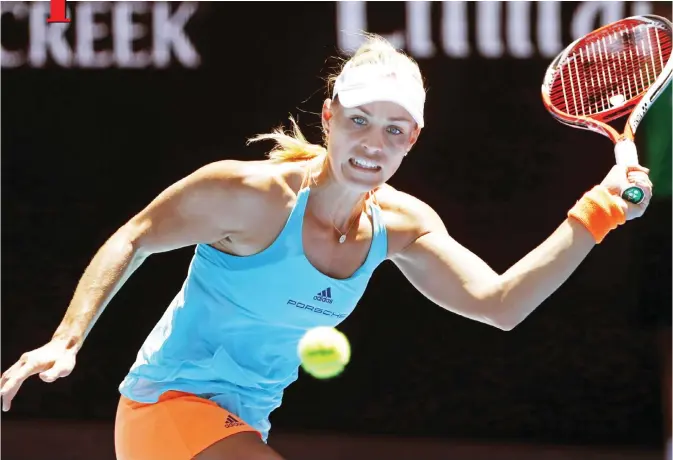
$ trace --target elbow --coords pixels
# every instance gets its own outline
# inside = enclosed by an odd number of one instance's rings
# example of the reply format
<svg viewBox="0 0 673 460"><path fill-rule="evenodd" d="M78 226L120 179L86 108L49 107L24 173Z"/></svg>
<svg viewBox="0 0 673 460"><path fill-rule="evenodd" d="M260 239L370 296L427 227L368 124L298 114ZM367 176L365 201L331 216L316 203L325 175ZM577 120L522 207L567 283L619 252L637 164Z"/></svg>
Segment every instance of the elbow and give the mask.
<svg viewBox="0 0 673 460"><path fill-rule="evenodd" d="M513 330L521 321L501 311L495 311L490 314L486 317L484 322L496 328L507 332Z"/></svg>
<svg viewBox="0 0 673 460"><path fill-rule="evenodd" d="M498 280L489 284L488 286L481 289L472 297L472 311L479 312L477 319L484 323L503 331L511 331L524 319L517 315L517 309L509 305L504 294L505 290L501 282Z"/></svg>
<svg viewBox="0 0 673 460"><path fill-rule="evenodd" d="M508 332L514 329L519 323L517 322L498 322L491 325L503 331Z"/></svg>
<svg viewBox="0 0 673 460"><path fill-rule="evenodd" d="M494 327L507 332L512 330L526 318L520 316L520 312L518 308L505 301L505 298L499 289L497 293L498 294L490 296L490 300L488 301L487 314L488 323Z"/></svg>
<svg viewBox="0 0 673 460"><path fill-rule="evenodd" d="M499 276L496 283L491 287L489 298L489 311L494 327L507 332L511 331L522 322L526 316L522 308L510 294L510 290L504 281L502 276Z"/></svg>
<svg viewBox="0 0 673 460"><path fill-rule="evenodd" d="M473 319L503 331L510 331L516 327L521 321L522 319L515 316L512 311L507 309L501 304L497 302L493 302L481 301L470 309L473 313L472 315L466 315Z"/></svg>
<svg viewBox="0 0 673 460"><path fill-rule="evenodd" d="M137 259L137 258L144 259L148 257L151 253L144 243L143 234L142 229L132 223L128 223L120 228L110 239L107 243L112 245L116 251L121 252L132 258Z"/></svg>
<svg viewBox="0 0 673 460"><path fill-rule="evenodd" d="M489 310L489 322L495 327L504 331L510 331L523 322L527 317L532 308L521 308L521 305L513 305L510 303L499 302Z"/></svg>

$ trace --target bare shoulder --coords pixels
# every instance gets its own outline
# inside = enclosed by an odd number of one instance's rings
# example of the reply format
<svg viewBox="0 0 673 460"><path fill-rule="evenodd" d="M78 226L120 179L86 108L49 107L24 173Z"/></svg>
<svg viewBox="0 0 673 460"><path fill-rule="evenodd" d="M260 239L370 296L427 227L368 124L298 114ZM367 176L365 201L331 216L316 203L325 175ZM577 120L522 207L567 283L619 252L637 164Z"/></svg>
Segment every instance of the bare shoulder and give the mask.
<svg viewBox="0 0 673 460"><path fill-rule="evenodd" d="M242 256L256 253L271 244L281 230L294 203L303 178L303 165L299 163L278 163L270 161L240 161L226 160L206 166L203 173L218 191L219 201L210 211L228 222L228 231L212 245L218 249Z"/></svg>
<svg viewBox="0 0 673 460"><path fill-rule="evenodd" d="M205 165L194 173L194 177L205 186L209 185L225 189L231 193L249 194L253 196L260 194L266 194L276 192L283 192L292 176L284 165L265 161L252 161L222 160Z"/></svg>
<svg viewBox="0 0 673 460"><path fill-rule="evenodd" d="M296 196L293 189L300 166L290 167L263 161L242 161L224 160L205 165L174 183L163 191L148 205L131 219L124 227L133 238L136 244L148 253L161 252L196 243L211 243L226 240L233 244L242 241L254 249L260 245L256 240L264 240L267 235L257 235L278 222L282 222L288 213L287 208Z"/></svg>
<svg viewBox="0 0 673 460"><path fill-rule="evenodd" d="M261 211L284 203L295 194L296 183L300 173L300 168L266 161L249 161L223 160L203 166L192 175L194 180L199 183L199 188L211 190L214 194L230 203L235 203L247 209ZM252 215L260 213L247 212Z"/></svg>
<svg viewBox="0 0 673 460"><path fill-rule="evenodd" d="M401 251L418 238L430 232L447 232L443 221L433 208L420 199L386 184L375 191L375 196L381 208L388 233L389 248L388 253L390 258Z"/></svg>

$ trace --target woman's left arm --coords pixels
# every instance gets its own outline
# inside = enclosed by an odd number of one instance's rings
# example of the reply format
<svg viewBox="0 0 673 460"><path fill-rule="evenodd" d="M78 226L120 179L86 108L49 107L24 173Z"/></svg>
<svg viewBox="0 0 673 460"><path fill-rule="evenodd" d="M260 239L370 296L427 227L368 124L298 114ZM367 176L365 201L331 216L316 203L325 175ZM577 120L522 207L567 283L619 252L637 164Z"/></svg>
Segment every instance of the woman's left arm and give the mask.
<svg viewBox="0 0 673 460"><path fill-rule="evenodd" d="M431 301L450 311L504 330L510 330L524 319L565 281L596 244L592 236L579 222L566 219L550 237L501 275L492 270L484 261L454 240L448 233L443 225L438 225L417 239L403 251L393 255L391 259L414 286Z"/></svg>
<svg viewBox="0 0 673 460"><path fill-rule="evenodd" d="M431 301L450 311L504 330L510 330L522 321L565 282L596 244L595 236L579 220L569 217L543 242L502 274L495 273L484 261L454 240L449 234L440 218L433 209L420 201L413 200L411 219L418 223L419 235L404 248L391 254L390 258L414 286ZM618 197L612 197L622 204L627 220L643 214L646 204L638 205L628 204ZM623 182L619 176L626 175L623 171L613 169L604 182L606 189L617 190L611 183ZM651 194L651 182L641 174L638 181L648 192L648 201Z"/></svg>

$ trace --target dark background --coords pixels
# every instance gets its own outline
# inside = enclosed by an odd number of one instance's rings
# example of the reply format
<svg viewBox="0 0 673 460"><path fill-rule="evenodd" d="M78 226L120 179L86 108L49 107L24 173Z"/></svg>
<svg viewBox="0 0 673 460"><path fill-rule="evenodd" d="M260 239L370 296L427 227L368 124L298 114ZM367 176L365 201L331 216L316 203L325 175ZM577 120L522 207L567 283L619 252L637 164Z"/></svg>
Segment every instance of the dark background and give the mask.
<svg viewBox="0 0 673 460"><path fill-rule="evenodd" d="M246 145L246 138L270 130L295 115L310 141L320 142L318 111L325 96L323 80L337 62L328 58L337 53L336 6L332 3L201 3L186 30L202 60L198 68L185 68L174 61L166 68L64 68L51 60L43 67L2 68L2 369L49 339L61 320L77 282L93 254L114 231L167 186L206 163L226 158L261 159L270 145ZM351 339L354 357L345 374L331 381L317 381L304 374L286 392L283 406L272 414L273 430L332 431L344 433L552 443L660 446L663 439L662 386L657 333L671 326L671 200L666 192L655 199L644 217L621 226L596 247L569 280L516 329L506 333L446 312L418 294L389 262L376 271L367 292L356 310L340 327ZM540 99L541 78L551 59L536 52L530 58L487 58L475 52L462 59L439 54L418 61L429 86L425 131L391 184L428 202L443 218L451 234L501 273L549 236L581 194L603 178L615 161L608 138L560 125L547 114ZM25 383L4 420L37 419L113 420L118 398L117 388L141 344L183 282L193 247L151 257L115 297L86 341L73 375L48 385L34 378ZM388 33L404 27L405 3L368 3L369 32ZM27 24L4 15L2 37L4 48L20 49L28 44ZM668 141L663 181L670 181L670 112L647 116L640 130L645 134L656 117L668 116L668 129L656 135ZM571 41L570 22L580 3L565 1L562 7L563 44ZM648 134L637 138L642 163L648 166ZM470 40L474 42L475 4L468 4ZM647 2L670 19L671 4ZM440 3L433 7L433 24L438 24ZM137 16L148 24L151 14Z"/></svg>

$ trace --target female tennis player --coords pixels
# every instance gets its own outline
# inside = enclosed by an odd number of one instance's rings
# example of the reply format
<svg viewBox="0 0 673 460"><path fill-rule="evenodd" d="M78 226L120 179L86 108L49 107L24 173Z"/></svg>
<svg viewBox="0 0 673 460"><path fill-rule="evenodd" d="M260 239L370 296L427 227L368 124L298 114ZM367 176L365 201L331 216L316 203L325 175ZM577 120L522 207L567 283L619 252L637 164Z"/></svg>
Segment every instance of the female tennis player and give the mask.
<svg viewBox="0 0 673 460"><path fill-rule="evenodd" d="M438 215L423 202L386 184L415 144L424 125L425 89L417 63L374 35L345 63L321 112L326 147L308 144L295 123L292 135L279 130L251 139L276 141L267 161L224 161L206 165L166 189L110 237L86 268L63 320L48 344L26 353L2 375L3 410L8 410L24 379L36 374L49 383L72 372L76 355L101 312L124 283L149 255L192 245L196 248L185 282L141 348L129 372L121 384L115 432L118 459L148 460L277 459L281 456L266 445L270 413L280 406L283 392L298 376L297 343L309 328L336 325L349 315L363 294L372 273L383 260L391 259L422 294L444 309L507 331L521 322L568 278L589 252L615 227L644 213L653 189L644 167L614 167L601 183L579 198L553 235L501 275L453 239ZM635 182L648 194L643 203L634 206L618 197L621 189Z"/></svg>

